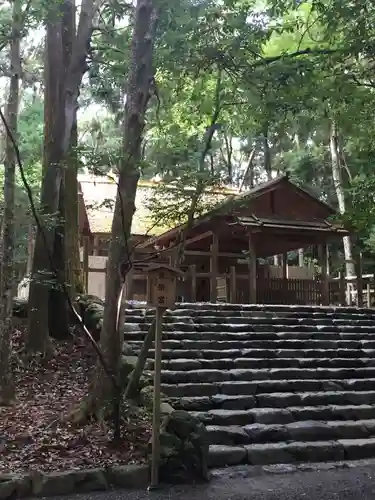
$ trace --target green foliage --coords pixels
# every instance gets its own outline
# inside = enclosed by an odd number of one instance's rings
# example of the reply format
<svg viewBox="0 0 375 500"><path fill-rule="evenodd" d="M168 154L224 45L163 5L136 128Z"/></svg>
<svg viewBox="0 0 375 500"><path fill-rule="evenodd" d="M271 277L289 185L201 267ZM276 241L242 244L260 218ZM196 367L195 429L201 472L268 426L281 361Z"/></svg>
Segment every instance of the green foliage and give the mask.
<svg viewBox="0 0 375 500"><path fill-rule="evenodd" d="M157 176L173 187L175 195L160 192L157 200L149 200L157 217L168 225L185 221L196 188L200 190L196 216L205 208L204 192L226 186L249 187L250 181L259 182L266 179L265 165L268 146L273 176L288 171L293 180L303 185L309 185L313 193L337 207L337 194L333 183L329 141L330 125L333 119L339 128L343 186L347 202L347 212L342 219L359 233L362 244L375 251L375 213L373 196L375 185L375 128L373 119L375 106L373 71L375 52L374 36L375 8L368 2L265 0L223 0L219 3L213 0L159 0L160 13L154 61L155 85L147 115L141 171L144 180ZM104 174L116 169L121 158L123 112L131 42L132 6L121 2L105 2L94 31L90 50L88 78L81 90L78 152L81 164ZM43 127L42 96L35 99L27 93L20 111L20 147L29 177L35 187L40 181ZM28 53L25 64L33 78L40 79L41 51L37 47ZM9 8L0 7L0 47L9 30ZM41 20L47 4L43 1L28 15L28 27L36 27ZM207 143L211 127L215 127L212 139ZM30 81L25 78L24 87L29 89Z"/></svg>

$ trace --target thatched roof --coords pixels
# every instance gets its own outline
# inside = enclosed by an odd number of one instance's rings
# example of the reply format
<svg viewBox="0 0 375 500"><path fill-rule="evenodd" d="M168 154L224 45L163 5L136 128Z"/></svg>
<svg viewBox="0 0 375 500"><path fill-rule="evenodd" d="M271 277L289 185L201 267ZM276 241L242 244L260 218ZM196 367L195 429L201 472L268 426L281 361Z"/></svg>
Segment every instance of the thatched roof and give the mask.
<svg viewBox="0 0 375 500"><path fill-rule="evenodd" d="M115 180L108 177L89 175L79 175L78 179L87 213L91 233L101 233L105 234L110 233L117 190L117 185ZM156 181L139 181L136 199L136 211L133 217L131 234L136 235L144 235L157 236L174 227L179 224L173 222L173 217L168 220L165 218L157 224L155 222L155 215L152 211L152 205L151 200L157 198L162 206L165 199L170 204L175 205L177 211L180 204L176 193L170 194L177 188L165 186L161 189L161 183ZM219 203L236 194L236 190L226 189L216 189L204 196L204 209L206 205L214 206ZM187 193L192 190L186 189Z"/></svg>

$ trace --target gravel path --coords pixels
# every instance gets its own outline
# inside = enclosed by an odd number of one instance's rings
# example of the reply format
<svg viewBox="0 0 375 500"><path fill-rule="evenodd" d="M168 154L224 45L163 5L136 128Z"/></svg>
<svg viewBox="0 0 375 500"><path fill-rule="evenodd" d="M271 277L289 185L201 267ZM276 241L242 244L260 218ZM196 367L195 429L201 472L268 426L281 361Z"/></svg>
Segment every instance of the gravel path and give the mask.
<svg viewBox="0 0 375 500"><path fill-rule="evenodd" d="M346 469L320 470L282 474L272 474L250 478L245 468L230 469L216 474L211 484L207 485L175 487L153 492L141 491L118 491L62 497L49 498L49 500L147 500L151 499L160 500L313 500L375 500L375 466L364 465Z"/></svg>

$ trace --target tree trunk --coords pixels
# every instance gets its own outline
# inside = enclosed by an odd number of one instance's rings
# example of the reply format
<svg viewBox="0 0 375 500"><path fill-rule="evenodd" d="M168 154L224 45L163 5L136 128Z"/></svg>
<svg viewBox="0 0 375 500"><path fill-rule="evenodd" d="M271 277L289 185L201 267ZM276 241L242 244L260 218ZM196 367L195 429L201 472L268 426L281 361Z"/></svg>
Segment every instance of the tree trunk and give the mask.
<svg viewBox="0 0 375 500"><path fill-rule="evenodd" d="M63 199L60 201L60 193L64 180L64 165L70 145L77 106L77 101L82 78L86 70L86 60L91 38L93 19L103 0L82 0L78 30L73 43L74 48L71 57L67 58L67 47L62 45L67 38L64 30L71 29L65 25L73 7L70 0L63 0L49 6L47 25L46 56L45 131L45 167L41 190L41 206L43 233L37 232L33 263L32 280L30 284L29 305L29 323L26 347L29 351L47 352L49 348L49 324L56 326L56 321L49 321L49 305L53 305L55 311L59 307L59 317L65 318L66 301L62 300L62 292L59 299L50 300L51 289L55 281L54 270L58 273L57 279L60 284L65 281L65 268L62 257L64 252L58 228L59 224L56 214L63 209ZM60 325L58 333L60 337L68 328L67 323ZM50 256L63 268L52 269ZM60 215L65 216L64 210Z"/></svg>
<svg viewBox="0 0 375 500"><path fill-rule="evenodd" d="M264 168L267 176L267 180L271 180L272 178L272 163L271 152L268 139L269 129L268 125L267 123L264 127L263 134L263 140L264 162Z"/></svg>
<svg viewBox="0 0 375 500"><path fill-rule="evenodd" d="M34 251L35 237L35 228L32 222L30 222L28 226L28 243L27 248L28 246L27 254L26 275L29 276L32 271L32 264Z"/></svg>
<svg viewBox="0 0 375 500"><path fill-rule="evenodd" d="M11 137L6 136L6 154L4 168L4 208L3 231L3 246L1 285L0 324L0 402L7 403L12 399L14 392L13 381L10 364L10 348L12 329L12 307L14 244L15 237L14 232L15 186L16 156ZM9 94L6 112L7 125L16 140L19 97L19 80L21 68L20 54L21 24L22 4L21 0L13 0L13 11L12 30L10 46L10 52L11 74Z"/></svg>
<svg viewBox="0 0 375 500"><path fill-rule="evenodd" d="M50 8L47 24L45 58L45 85L44 112L45 116L44 139L43 179L41 189L41 207L42 219L45 241L41 232L37 231L29 293L28 331L26 343L26 350L30 352L39 352L46 354L50 352L49 325L50 290L56 285L55 278L50 260L54 256L55 246L55 231L58 224L57 215L59 211L61 182L63 178L63 171L58 137L63 131L63 123L61 123L61 90L63 75L62 47L61 43L62 35L62 19L61 3Z"/></svg>
<svg viewBox="0 0 375 500"><path fill-rule="evenodd" d="M332 120L330 135L330 147L332 171L332 175L335 189L338 201L339 211L343 215L346 209L345 196L342 180L342 169L339 151L338 132L336 123ZM343 241L344 252L346 263L346 273L348 277L355 276L355 266L353 262L353 246L350 236L344 236Z"/></svg>
<svg viewBox="0 0 375 500"><path fill-rule="evenodd" d="M123 152L119 175L118 188L112 225L112 230L108 256L108 262L106 278L106 294L103 324L100 339L100 344L107 364L118 377L122 347L122 338L116 321L119 295L122 283L122 278L119 273L120 265L125 262L125 269L130 259L128 245L133 215L135 210L135 197L140 174L139 167L141 152L141 146L147 106L149 100L150 84L154 75L152 61L157 16L152 0L138 0L135 12L131 59L128 81L123 134ZM98 414L107 403L113 403L115 396L114 387L109 378L103 371L103 367L98 363L94 376L94 382L90 396L91 407L89 411Z"/></svg>

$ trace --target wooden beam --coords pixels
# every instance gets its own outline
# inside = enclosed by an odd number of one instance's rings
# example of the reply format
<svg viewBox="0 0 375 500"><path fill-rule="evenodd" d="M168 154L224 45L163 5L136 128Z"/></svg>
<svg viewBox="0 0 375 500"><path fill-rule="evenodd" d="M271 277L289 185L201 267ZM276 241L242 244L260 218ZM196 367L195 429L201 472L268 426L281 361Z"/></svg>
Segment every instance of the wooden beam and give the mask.
<svg viewBox="0 0 375 500"><path fill-rule="evenodd" d="M257 301L257 276L256 253L253 241L252 233L249 233L248 238L248 249L249 255L248 253L249 283L249 302L254 305Z"/></svg>
<svg viewBox="0 0 375 500"><path fill-rule="evenodd" d="M211 247L210 266L211 279L210 280L210 301L214 303L217 301L217 284L218 264L218 260L219 242L217 234L213 234L213 239Z"/></svg>
<svg viewBox="0 0 375 500"><path fill-rule="evenodd" d="M207 238L214 236L213 232L210 230L199 234L194 237L190 238L185 241L185 248L189 245Z"/></svg>

